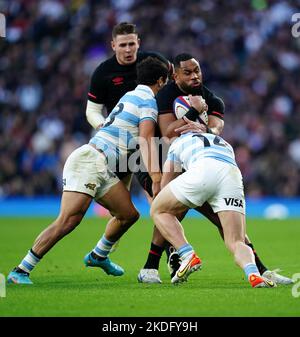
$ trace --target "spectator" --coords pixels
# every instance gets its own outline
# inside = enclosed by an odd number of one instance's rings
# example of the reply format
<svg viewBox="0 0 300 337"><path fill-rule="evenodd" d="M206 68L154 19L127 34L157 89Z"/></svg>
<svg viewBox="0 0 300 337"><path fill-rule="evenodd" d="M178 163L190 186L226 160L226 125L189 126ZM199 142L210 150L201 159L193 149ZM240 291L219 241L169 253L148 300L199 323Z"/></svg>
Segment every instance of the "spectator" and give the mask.
<svg viewBox="0 0 300 337"><path fill-rule="evenodd" d="M299 157L300 117L299 104L300 100L299 83L300 76L299 41L291 36L291 16L299 9L300 0L272 0L262 3L258 8L257 2L219 2L207 0L197 2L189 0L183 2L176 0L148 2L144 0L118 1L110 0L85 2L81 1L49 0L41 2L15 0L5 3L7 7L0 9L5 14L7 23L7 37L0 46L0 130L1 134L0 155L0 192L2 196L45 194L59 194L61 190L59 175L65 153L73 144L80 145L88 140L92 131L85 119L85 99L91 73L102 60L110 56L109 43L112 26L117 22L128 20L136 23L143 39L142 49L159 51L170 59L181 50L195 55L199 58L207 85L224 100L226 107L224 136L235 148L244 179L246 194L250 196L265 195L295 196L300 194L300 162ZM138 192L140 188L134 187L134 191Z"/></svg>

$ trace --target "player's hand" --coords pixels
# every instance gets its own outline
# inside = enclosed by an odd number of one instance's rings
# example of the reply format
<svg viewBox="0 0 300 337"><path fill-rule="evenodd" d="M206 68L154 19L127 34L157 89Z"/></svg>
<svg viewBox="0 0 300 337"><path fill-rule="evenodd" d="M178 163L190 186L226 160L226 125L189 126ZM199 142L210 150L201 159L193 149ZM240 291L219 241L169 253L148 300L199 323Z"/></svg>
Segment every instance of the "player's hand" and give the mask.
<svg viewBox="0 0 300 337"><path fill-rule="evenodd" d="M208 109L208 107L205 101L202 97L203 96L195 96L189 95L189 100L192 107L196 109L199 113L200 115L203 111L207 111Z"/></svg>
<svg viewBox="0 0 300 337"><path fill-rule="evenodd" d="M190 132L204 133L207 132L207 126L198 122L193 121L184 116L183 117L183 118L186 123L186 124L174 130L177 132L181 134L184 134Z"/></svg>
<svg viewBox="0 0 300 337"><path fill-rule="evenodd" d="M96 129L97 132L103 125L102 123L98 125Z"/></svg>
<svg viewBox="0 0 300 337"><path fill-rule="evenodd" d="M160 182L154 182L153 181L152 186L153 199L157 196L161 189Z"/></svg>

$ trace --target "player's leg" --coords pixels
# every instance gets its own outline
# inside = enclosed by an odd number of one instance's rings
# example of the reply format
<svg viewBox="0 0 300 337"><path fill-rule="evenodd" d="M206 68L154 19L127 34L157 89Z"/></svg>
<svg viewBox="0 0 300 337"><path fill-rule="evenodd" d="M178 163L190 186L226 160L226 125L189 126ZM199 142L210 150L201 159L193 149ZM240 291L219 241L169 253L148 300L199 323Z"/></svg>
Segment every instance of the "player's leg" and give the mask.
<svg viewBox="0 0 300 337"><path fill-rule="evenodd" d="M158 272L160 260L163 252L165 248L166 242L155 226L153 228L153 233L151 242L150 247L146 261L143 267L139 272L138 277L138 281L144 283L162 283ZM152 201L152 182L151 178L147 172L139 171L135 173L135 176L144 191L149 204L151 205Z"/></svg>
<svg viewBox="0 0 300 337"><path fill-rule="evenodd" d="M207 183L214 187L213 192L207 200L214 211L218 214L223 230L225 244L234 256L236 262L244 271L247 278L253 287L273 287L276 285L274 282L267 280L262 277L256 264L252 249L245 243L246 226L245 217L245 202L243 182L241 173L238 167L220 162L214 162L210 159L205 162L209 169L214 167L215 171L215 177L208 173L206 177Z"/></svg>
<svg viewBox="0 0 300 337"><path fill-rule="evenodd" d="M182 262L180 267L175 275L172 279L172 283L176 283L186 281L188 276L193 272L197 270L201 267L201 261L194 251L193 247L188 242L185 236L183 228L176 215L185 213L190 208L185 205L176 198L169 186L166 186L158 195L153 202L151 208L151 215L157 227L164 238L174 246L178 253Z"/></svg>
<svg viewBox="0 0 300 337"><path fill-rule="evenodd" d="M199 206L195 208L195 210L204 216L212 223L216 226L223 240L223 231L222 227L218 214L214 212L212 208L207 201L201 206Z"/></svg>
<svg viewBox="0 0 300 337"><path fill-rule="evenodd" d="M182 226L176 216L180 212L184 212L188 207L184 205L176 199L172 192L167 185L160 193L153 202L151 208L151 215L159 231L165 239L169 241L176 248L187 243Z"/></svg>
<svg viewBox="0 0 300 337"><path fill-rule="evenodd" d="M109 221L106 227L105 234L108 239L114 241L118 240L139 218L139 214L132 202L129 191L123 183L124 182L120 182L115 185L102 197L97 201L103 205L104 207L108 209L115 219L114 221Z"/></svg>
<svg viewBox="0 0 300 337"><path fill-rule="evenodd" d="M224 241L226 246L233 255L236 262L238 266L244 270L247 279L253 287L274 287L276 284L266 279L261 276L257 267L255 261L254 255L251 248L245 244L245 218L244 214L234 211L227 210L218 212L219 217L222 225L224 236Z"/></svg>
<svg viewBox="0 0 300 337"><path fill-rule="evenodd" d="M245 236L245 243L251 248L255 258L255 262L259 270L260 274L265 277L270 279L278 284L292 284L293 280L280 274L275 271L270 271L263 262L255 249L253 244L247 234ZM219 231L221 237L223 238L223 231L220 220L217 213L214 212L208 202L206 202L202 205L194 209L203 215L215 225Z"/></svg>
<svg viewBox="0 0 300 337"><path fill-rule="evenodd" d="M202 206L196 207L195 210L196 210L203 215L211 222L216 226L223 240L224 238L223 231L220 220L218 214L214 212L208 202L205 202ZM252 250L254 254L256 263L259 270L261 274L265 272L267 269L259 257L254 248L254 247L246 233L245 240L245 242Z"/></svg>
<svg viewBox="0 0 300 337"><path fill-rule="evenodd" d="M123 182L128 191L130 191L132 180L133 175L131 173L127 173L127 172L125 173L120 173L117 175L119 179ZM118 248L120 240L117 240L114 244L110 252L111 253L113 253Z"/></svg>
<svg viewBox="0 0 300 337"><path fill-rule="evenodd" d="M217 213L214 213L210 205L206 201L203 205L196 208L195 209L213 223L217 228L223 240L223 230ZM255 262L261 274L262 274L269 269L264 265L264 264L258 255L252 243L246 233L245 240L245 242L252 250L255 257Z"/></svg>
<svg viewBox="0 0 300 337"><path fill-rule="evenodd" d="M123 182L120 181L109 188L108 192L103 195L98 197L96 201L109 210L113 217L108 222L104 233L92 251L85 256L84 261L85 265L91 267L100 267L108 274L116 276L120 276L124 274L124 269L112 262L108 257L114 245L122 236L139 218L139 214L131 201L130 194Z"/></svg>
<svg viewBox="0 0 300 337"><path fill-rule="evenodd" d="M72 231L79 225L87 210L93 198L89 195L77 192L65 191L62 196L60 213L57 219L47 228L39 235L33 245L32 250L37 256L41 257L45 255L59 240Z"/></svg>
<svg viewBox="0 0 300 337"><path fill-rule="evenodd" d="M176 250L170 243L166 241L159 231L155 225L153 231L150 247L146 261L143 267L139 272L138 277L138 281L144 283L161 283L161 281L158 270L161 257L164 250L166 251L167 257L167 263L169 271L172 278L180 265L180 261L179 256ZM151 178L148 173L149 172L138 171L135 175L142 188L144 189L146 197L151 206L152 200L152 182Z"/></svg>
<svg viewBox="0 0 300 337"><path fill-rule="evenodd" d="M142 269L141 268L137 277L138 282L145 283L162 283L158 270L161 257L165 247L165 239L161 235L157 228L154 225L153 232L150 247L146 261Z"/></svg>
<svg viewBox="0 0 300 337"><path fill-rule="evenodd" d="M62 195L60 212L56 220L45 229L36 239L33 245L21 262L8 276L8 283L32 284L29 278L30 273L45 254L60 240L69 233L74 230L81 221L89 206L92 200L91 196L86 194L66 191Z"/></svg>
<svg viewBox="0 0 300 337"><path fill-rule="evenodd" d="M105 165L105 160L104 156L87 144L73 151L67 159L63 171L64 190L61 201L61 206L59 215L55 221L45 230L38 236L32 248L25 257L15 271L8 275L8 282L15 283L30 283L29 274L44 255L47 252L63 237L69 233L79 224L82 219L92 200L96 193L97 188L101 186L102 179L99 175L98 170L99 166ZM19 275L23 271L25 275Z"/></svg>

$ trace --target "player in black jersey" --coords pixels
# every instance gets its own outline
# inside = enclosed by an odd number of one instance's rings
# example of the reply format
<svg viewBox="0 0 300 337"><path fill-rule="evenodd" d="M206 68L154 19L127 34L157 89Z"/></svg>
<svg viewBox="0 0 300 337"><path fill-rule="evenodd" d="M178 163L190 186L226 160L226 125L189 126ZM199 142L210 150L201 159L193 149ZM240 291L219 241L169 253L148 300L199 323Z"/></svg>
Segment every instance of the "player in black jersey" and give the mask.
<svg viewBox="0 0 300 337"><path fill-rule="evenodd" d="M138 51L140 43L134 24L124 22L117 25L113 28L111 46L115 53L112 57L101 63L92 74L88 96L86 114L88 122L96 129L100 128L107 114L109 114L118 102L121 97L127 92L133 90L137 84L136 80L137 76L136 71L136 64L149 56L156 57L165 63L171 68L171 63L160 54L155 52L142 52Z"/></svg>
<svg viewBox="0 0 300 337"><path fill-rule="evenodd" d="M181 54L174 58L174 81L168 83L156 96L158 108L158 123L161 135L170 139L179 136L181 132L195 128L195 131L213 133L217 135L221 134L224 126L223 118L225 110L225 106L222 100L202 84L202 74L199 64L191 54ZM160 258L165 247L164 239L155 227L150 250L145 266L139 271L138 280L145 283L159 283L161 282L158 272ZM259 258L246 234L246 244L253 250L257 266L261 274L266 277L279 284L289 284L293 282L292 280L267 269ZM173 102L179 96L188 94L195 95L190 99L192 107L186 114L190 120L188 123L183 119L177 119L173 110ZM223 238L223 231L218 216L213 211L209 204L205 203L203 206L195 208L197 211L207 217L212 223L216 225ZM179 256L172 246L167 246L168 264L172 278L179 266ZM195 122L199 115L204 109L207 110L208 118L208 126ZM145 176L144 186L151 186L147 181L149 178ZM200 100L200 96L205 99L205 104ZM186 215L184 214L179 217L179 221Z"/></svg>
<svg viewBox="0 0 300 337"><path fill-rule="evenodd" d="M156 52L139 52L140 40L137 33L135 24L124 22L118 24L113 28L111 46L115 54L110 58L101 63L92 74L88 96L86 111L86 116L89 123L94 129L98 130L102 125L106 117L116 105L121 97L127 92L133 90L137 85L136 80L137 76L136 71L136 64L149 56L158 58L168 66L170 74L172 73L172 66L170 62L160 54ZM116 172L117 176L129 187L132 176L127 173L120 173ZM144 181L145 174L137 171L136 176L139 181ZM153 194L150 187L150 195ZM153 186L151 181L150 186Z"/></svg>
<svg viewBox="0 0 300 337"><path fill-rule="evenodd" d="M137 33L135 24L123 22L118 24L113 28L111 46L114 52L114 55L100 64L95 70L91 78L86 110L86 116L88 121L94 129L98 130L102 125L106 117L116 105L121 97L127 92L135 89L137 82L137 76L136 67L138 63L149 56L156 57L167 65L169 70L170 75L173 69L171 63L159 53L155 52L139 52L140 40ZM147 191L152 198L152 181L148 173L139 171L135 175L138 181L143 183L146 182L147 186L141 185ZM130 186L131 176L128 172L116 172L117 176L124 182L127 187Z"/></svg>

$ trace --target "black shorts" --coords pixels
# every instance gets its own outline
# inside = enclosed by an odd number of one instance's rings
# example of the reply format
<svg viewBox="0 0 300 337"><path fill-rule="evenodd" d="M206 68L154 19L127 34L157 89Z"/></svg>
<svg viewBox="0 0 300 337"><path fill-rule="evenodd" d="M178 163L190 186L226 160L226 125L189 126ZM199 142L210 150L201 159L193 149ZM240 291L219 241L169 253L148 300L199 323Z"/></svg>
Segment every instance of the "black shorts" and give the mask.
<svg viewBox="0 0 300 337"><path fill-rule="evenodd" d="M126 172L115 172L116 176L121 180L123 179L130 174L132 173L128 172L130 173Z"/></svg>
<svg viewBox="0 0 300 337"><path fill-rule="evenodd" d="M139 172L134 173L134 174L138 181L141 187L152 197L153 197L152 188L152 180L148 172L137 171ZM131 173L125 172L116 172L117 177L121 180L123 179Z"/></svg>
<svg viewBox="0 0 300 337"><path fill-rule="evenodd" d="M152 180L148 172L146 172L139 171L135 173L135 176L137 179L142 188L152 197L153 197L152 188Z"/></svg>

